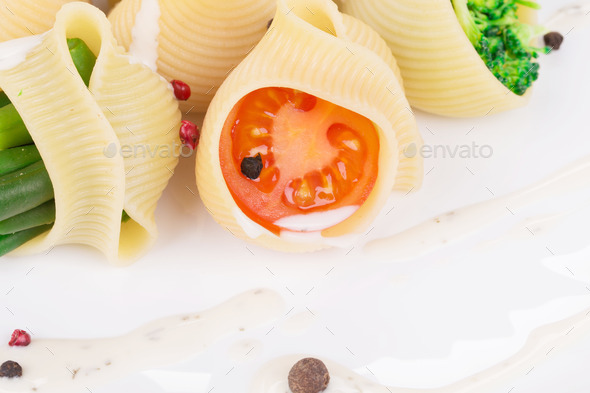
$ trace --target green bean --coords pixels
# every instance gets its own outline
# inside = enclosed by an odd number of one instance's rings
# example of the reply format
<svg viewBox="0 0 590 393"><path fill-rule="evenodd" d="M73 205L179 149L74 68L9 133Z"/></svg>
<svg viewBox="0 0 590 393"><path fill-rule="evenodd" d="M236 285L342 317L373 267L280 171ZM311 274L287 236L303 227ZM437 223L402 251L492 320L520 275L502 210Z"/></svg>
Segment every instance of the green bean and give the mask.
<svg viewBox="0 0 590 393"><path fill-rule="evenodd" d="M0 108L5 106L6 105L10 104L10 101L6 94L2 91L0 91Z"/></svg>
<svg viewBox="0 0 590 393"><path fill-rule="evenodd" d="M35 145L31 144L31 145L22 146L0 151L0 177L10 173L24 168L42 159Z"/></svg>
<svg viewBox="0 0 590 393"><path fill-rule="evenodd" d="M89 84L90 78L96 62L96 57L94 54L85 43L85 42L78 38L75 38L67 40L69 50L75 66L78 72L87 87Z"/></svg>
<svg viewBox="0 0 590 393"><path fill-rule="evenodd" d="M33 228L7 235L0 235L0 257L14 250L22 245L38 236L47 231L51 229L52 225L44 225L37 227Z"/></svg>
<svg viewBox="0 0 590 393"><path fill-rule="evenodd" d="M50 200L37 207L2 221L0 221L0 235L5 235L14 233L40 226L42 225L53 224L55 220L55 200Z"/></svg>
<svg viewBox="0 0 590 393"><path fill-rule="evenodd" d="M7 149L15 147L34 143L21 117L13 104L8 104L1 108L0 109L0 150Z"/></svg>
<svg viewBox="0 0 590 393"><path fill-rule="evenodd" d="M0 220L4 220L32 209L54 198L52 183L42 160L20 170L6 175L0 178Z"/></svg>
<svg viewBox="0 0 590 393"><path fill-rule="evenodd" d="M11 148L32 143L34 143L21 117L13 104L12 105L9 100L5 106L0 105L0 150ZM85 43L77 38L67 40L68 46L73 62L83 81L88 86L91 75L96 62L96 57ZM0 103L3 101L0 95Z"/></svg>

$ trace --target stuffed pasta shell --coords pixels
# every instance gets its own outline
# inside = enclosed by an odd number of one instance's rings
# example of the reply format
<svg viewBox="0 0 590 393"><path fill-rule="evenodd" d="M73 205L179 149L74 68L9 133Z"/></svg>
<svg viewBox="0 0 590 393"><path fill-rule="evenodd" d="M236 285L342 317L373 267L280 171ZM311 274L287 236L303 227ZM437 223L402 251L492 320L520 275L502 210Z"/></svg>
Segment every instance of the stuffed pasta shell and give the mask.
<svg viewBox="0 0 590 393"><path fill-rule="evenodd" d="M0 5L0 19L2 23L0 30L0 42L42 33L48 30L53 26L56 14L64 4L72 2L77 0L5 0ZM81 0L87 2L87 0Z"/></svg>
<svg viewBox="0 0 590 393"><path fill-rule="evenodd" d="M403 151L410 145L420 146L422 142L398 76L395 61L378 35L361 22L340 13L330 0L280 0L273 22L263 39L223 83L206 114L197 155L196 171L199 193L214 218L235 235L263 246L285 251L308 251L348 242L356 234L363 233L382 207L393 188L408 191L419 187L422 179L422 162L419 156L406 156Z"/></svg>
<svg viewBox="0 0 590 393"><path fill-rule="evenodd" d="M529 97L529 89L538 76L539 67L534 58L546 51L545 47L535 45L535 38L543 33L543 28L535 25L537 4L533 1L501 0L484 1L480 0L340 0L342 10L366 22L384 38L399 63L404 80L408 99L413 106L425 111L448 116L463 117L481 116L515 108L525 105Z"/></svg>
<svg viewBox="0 0 590 393"><path fill-rule="evenodd" d="M205 112L217 89L233 68L239 64L264 34L275 9L275 0L122 0L112 11L109 16L117 40L137 58L169 80L179 79L189 84L192 90L192 96L181 108L186 111Z"/></svg>
<svg viewBox="0 0 590 393"><path fill-rule="evenodd" d="M48 229L40 236L33 230L31 240L17 250L17 254L45 252L58 245L76 243L94 247L106 255L111 261L124 263L134 260L149 248L157 234L154 218L155 207L174 169L178 159L173 150L177 143L180 114L178 104L168 83L148 68L135 62L116 43L105 15L95 7L81 2L64 5L58 14L54 28L44 35L28 37L0 44L0 87L5 100L0 100L0 141L0 157L13 156L12 163L24 160L20 150L32 142L40 157L34 169L46 196L41 200L30 180L29 167L21 167L0 178L0 199L7 200L0 212L0 252L3 242L13 247L15 238L25 239L24 234L30 227L41 204L53 206L53 216L46 216L43 228ZM37 198L30 204L25 204L33 195ZM9 124L7 118L20 120ZM14 191L3 186L13 184Z"/></svg>

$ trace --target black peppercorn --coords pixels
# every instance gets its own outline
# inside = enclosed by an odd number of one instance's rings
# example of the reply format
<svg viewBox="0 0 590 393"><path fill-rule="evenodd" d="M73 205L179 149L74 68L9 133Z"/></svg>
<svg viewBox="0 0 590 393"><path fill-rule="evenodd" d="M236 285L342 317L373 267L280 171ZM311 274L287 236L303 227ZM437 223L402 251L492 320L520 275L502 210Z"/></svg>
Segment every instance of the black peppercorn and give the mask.
<svg viewBox="0 0 590 393"><path fill-rule="evenodd" d="M322 361L314 358L306 358L297 362L290 371L288 377L288 383L290 390L294 393L320 393L326 389L330 380L330 376L327 368Z"/></svg>
<svg viewBox="0 0 590 393"><path fill-rule="evenodd" d="M22 368L17 362L11 361L7 361L0 365L0 378L4 377L9 378L17 378L22 376Z"/></svg>
<svg viewBox="0 0 590 393"><path fill-rule="evenodd" d="M261 155L259 154L254 157L248 157L244 158L241 164L241 172L248 178L253 180L258 179L263 168L263 164Z"/></svg>
<svg viewBox="0 0 590 393"><path fill-rule="evenodd" d="M545 35L544 38L545 45L553 50L559 50L564 40L564 39L563 35L558 32L550 32Z"/></svg>

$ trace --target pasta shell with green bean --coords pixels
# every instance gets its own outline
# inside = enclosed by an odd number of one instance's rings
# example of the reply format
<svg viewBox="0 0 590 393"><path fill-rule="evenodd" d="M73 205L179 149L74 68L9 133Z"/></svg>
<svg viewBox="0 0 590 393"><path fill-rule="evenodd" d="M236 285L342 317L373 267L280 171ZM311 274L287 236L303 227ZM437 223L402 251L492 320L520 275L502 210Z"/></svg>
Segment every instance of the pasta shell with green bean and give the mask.
<svg viewBox="0 0 590 393"><path fill-rule="evenodd" d="M421 156L404 154L409 145L419 149L422 143L413 114L405 97L395 61L383 41L363 23L340 13L334 3L328 0L279 0L274 20L265 36L249 55L229 76L218 91L206 115L197 154L196 173L199 193L214 219L236 236L262 246L285 251L311 251L335 245L349 245L353 238L367 231L372 221L384 205L392 189L409 191L420 187L423 175L423 165ZM355 152L367 150L369 134L377 135L378 151L375 156L377 170L367 176L374 176L375 182L360 204L345 202L343 208L321 208L310 214L300 204L300 212L286 217L292 224L265 221L252 213L250 206L258 206L259 212L272 210L276 204L293 204L292 198L307 197L309 190L301 187L294 194L288 185L283 191L279 186L268 188L267 184L279 184L286 173L296 171L298 165L311 167L312 177L321 170L304 157L325 163L330 154L340 154L325 144L324 136L332 142L349 131L346 119L364 124L363 131L345 142L340 152L348 157L348 164L334 164L316 186L322 200L329 205L335 199L325 194L339 192L333 180L337 177L345 183L364 163ZM328 123L325 128L316 128L313 122L293 123L293 128L280 126L282 110L294 119L314 113L315 108L331 108L324 112L318 109L318 123L330 115L330 110L342 114L342 122ZM256 199L242 200L233 184L245 184L252 179L253 187L261 187L261 205ZM313 141L306 144L306 138L285 136L290 142L279 145L278 136L284 129L303 133ZM241 138L244 144L261 137L259 146L251 149L240 146L241 131L234 131L240 126L252 136ZM254 116L262 122L257 126L234 117L243 113L245 117ZM266 109L285 97L290 101L284 101L279 112L269 113ZM226 157L245 151L241 167ZM257 95L263 98L250 105L248 100ZM275 171L274 162L281 162L280 173ZM298 156L280 156L284 150ZM327 149L319 151L315 147L315 142ZM303 225L301 230L290 228Z"/></svg>
<svg viewBox="0 0 590 393"><path fill-rule="evenodd" d="M470 117L483 116L523 106L528 102L530 91L522 96L515 94L501 83L487 67L474 48L460 25L450 0L339 0L341 10L364 21L378 32L388 44L397 60L404 80L407 97L412 106L425 111L446 116L459 117ZM526 23L534 22L536 16L531 9L520 9L520 19Z"/></svg>
<svg viewBox="0 0 590 393"><path fill-rule="evenodd" d="M133 61L115 41L108 21L103 13L94 7L83 3L73 3L63 7L52 30L46 34L0 44L0 86L7 94L23 119L39 151L53 184L56 210L54 228L16 250L16 254L45 252L60 244L85 244L100 250L114 263L128 263L143 254L155 240L157 232L154 220L154 209L178 161L174 149L179 147L177 131L180 121L180 110L168 83L148 68ZM65 39L74 37L83 40L97 57L88 89L76 71ZM123 209L132 219L121 223Z"/></svg>
<svg viewBox="0 0 590 393"><path fill-rule="evenodd" d="M168 80L181 80L189 84L192 90L192 97L181 106L184 111L205 112L216 91L227 76L246 56L256 43L262 38L275 9L275 0L122 0L111 12L109 16L116 39L136 57L157 71Z"/></svg>

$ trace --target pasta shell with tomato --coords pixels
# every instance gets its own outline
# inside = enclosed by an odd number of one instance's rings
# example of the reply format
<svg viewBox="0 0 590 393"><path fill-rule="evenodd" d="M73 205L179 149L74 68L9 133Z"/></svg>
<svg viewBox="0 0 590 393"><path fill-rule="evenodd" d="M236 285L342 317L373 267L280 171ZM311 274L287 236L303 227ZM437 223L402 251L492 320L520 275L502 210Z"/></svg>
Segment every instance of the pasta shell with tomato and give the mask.
<svg viewBox="0 0 590 393"><path fill-rule="evenodd" d="M64 4L72 2L77 0L4 0L0 5L0 21L2 21L2 26L0 29L0 42L42 33L50 29L54 23L56 14ZM81 0L87 2L87 0Z"/></svg>
<svg viewBox="0 0 590 393"><path fill-rule="evenodd" d="M521 96L514 93L500 82L488 68L470 42L458 21L451 0L340 0L341 10L364 21L378 32L390 47L401 69L409 102L415 107L424 111L451 117L476 117L512 109L526 105L530 96L530 91ZM533 10L521 6L519 13L520 20L526 23L534 22L536 18Z"/></svg>
<svg viewBox="0 0 590 393"><path fill-rule="evenodd" d="M82 3L66 4L58 14L54 27L46 34L0 43L0 87L8 96L20 114L40 153L54 188L56 216L52 229L16 250L17 255L43 252L61 244L85 244L100 250L114 263L128 263L143 254L155 240L157 233L154 218L155 207L178 161L177 155L173 154L174 145L179 145L177 131L181 120L178 104L168 83L148 68L133 61L115 41L105 15L95 7ZM97 57L88 88L77 73L68 49L67 38L80 38ZM122 223L123 209L132 219Z"/></svg>
<svg viewBox="0 0 590 393"><path fill-rule="evenodd" d="M181 106L184 111L205 112L217 89L233 68L239 64L253 47L262 37L275 10L275 0L122 0L112 11L109 16L115 36L120 43L133 54L169 80L179 79L189 84L192 90L192 97Z"/></svg>
<svg viewBox="0 0 590 393"><path fill-rule="evenodd" d="M266 247L287 251L309 251L349 242L355 236L365 232L394 188L407 191L420 187L423 175L421 156L403 154L408 147L420 148L422 141L398 76L395 61L378 35L362 23L338 12L337 7L330 0L280 0L273 23L262 40L223 83L206 114L197 155L196 171L199 193L214 218L235 235Z"/></svg>

